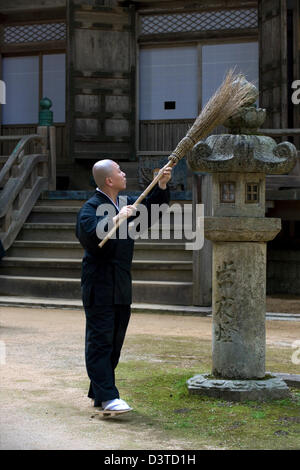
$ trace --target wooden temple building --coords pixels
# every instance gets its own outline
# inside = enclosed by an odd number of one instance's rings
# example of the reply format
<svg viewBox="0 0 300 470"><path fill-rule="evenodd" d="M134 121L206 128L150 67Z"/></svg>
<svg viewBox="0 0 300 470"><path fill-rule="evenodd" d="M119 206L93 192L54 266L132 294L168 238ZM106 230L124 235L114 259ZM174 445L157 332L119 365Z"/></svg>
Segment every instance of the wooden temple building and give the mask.
<svg viewBox="0 0 300 470"><path fill-rule="evenodd" d="M128 191L137 194L149 183L155 170L163 164L221 82L226 72L234 66L257 85L260 94L258 105L267 109L268 116L264 125L265 133L278 141L289 140L300 150L300 58L300 0L84 0L15 0L11 2L0 0L0 75L2 91L0 131L0 237L4 256L0 264L0 299L16 296L59 298L78 298L81 251L74 237L74 218L80 205L94 189L91 171L92 163L104 157L118 161L127 174ZM155 244L137 243L133 272L135 302L151 302L155 298L157 304L210 305L210 280L207 272L208 254L202 271L196 275L192 252L185 253L180 243L173 243L172 249L159 241ZM282 231L268 247L267 286L269 294L300 295L300 159L290 175L272 176L267 177L267 216L282 218ZM171 200L183 204L191 204L194 196L198 202L209 203L201 175L193 175L183 159L175 170L171 185ZM42 101L43 109L52 120L47 144L39 145L37 134L44 135L41 108L42 98L48 98L52 102ZM22 148L5 174L1 173L22 136L33 136L22 141ZM30 163L20 163L23 155L36 155L36 168Z"/></svg>

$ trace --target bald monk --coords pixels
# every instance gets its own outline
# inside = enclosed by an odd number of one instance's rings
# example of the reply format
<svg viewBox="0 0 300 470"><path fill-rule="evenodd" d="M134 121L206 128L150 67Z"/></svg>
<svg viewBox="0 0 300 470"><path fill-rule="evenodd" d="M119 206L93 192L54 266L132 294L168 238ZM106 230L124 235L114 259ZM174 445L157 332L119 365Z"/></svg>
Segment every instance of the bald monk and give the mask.
<svg viewBox="0 0 300 470"><path fill-rule="evenodd" d="M134 240L129 237L125 239L118 238L118 229L116 238L108 240L102 248L98 246L101 240L97 226L100 222L101 227L108 227L117 222L119 218L126 219L125 224L134 219L135 210L133 206L134 198L128 198L128 204L120 208L119 192L126 189L126 176L117 163L111 160L106 159L96 162L93 168L93 176L97 186L96 192L83 206L79 212L77 218L76 236L85 250L82 265L82 276L81 280L82 298L86 316L85 358L87 371L90 381L88 396L93 400L94 406L113 414L128 412L132 409L125 401L121 399L115 383L115 374L130 317L132 297L131 274L131 267L134 245ZM171 177L171 169L167 169L157 185L143 202L149 210L151 204L158 204L169 203L169 192L167 184ZM103 215L96 215L105 212L97 209L104 204L111 210Z"/></svg>

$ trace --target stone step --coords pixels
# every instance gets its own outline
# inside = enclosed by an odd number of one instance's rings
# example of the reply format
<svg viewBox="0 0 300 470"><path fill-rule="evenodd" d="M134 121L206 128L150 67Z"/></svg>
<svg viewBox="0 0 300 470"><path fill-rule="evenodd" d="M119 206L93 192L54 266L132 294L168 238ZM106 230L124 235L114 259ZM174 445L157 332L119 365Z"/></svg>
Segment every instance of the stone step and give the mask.
<svg viewBox="0 0 300 470"><path fill-rule="evenodd" d="M60 203L49 200L47 205L45 201L40 201L41 203L35 205L30 214L26 222L29 223L44 223L71 222L76 223L77 215L82 205L77 204L67 205L68 201L64 201L64 206L60 200ZM192 205L186 205L183 217L183 210L180 205L177 204L171 207L170 216L170 222L172 226L174 223L174 218L179 218L188 222L187 224L191 225Z"/></svg>
<svg viewBox="0 0 300 470"><path fill-rule="evenodd" d="M66 199L62 198L54 199L45 198L41 198L36 202L35 207L45 207L43 206L50 207L48 206L54 207L52 206L59 207L72 207L81 208L84 203L85 203L87 199Z"/></svg>
<svg viewBox="0 0 300 470"><path fill-rule="evenodd" d="M0 276L0 296L13 296L36 297L59 299L81 299L80 280L75 278L35 277L37 276L10 276ZM133 281L133 302L151 303L154 298L156 303L164 304L189 305L192 303L192 283L188 282L141 281Z"/></svg>
<svg viewBox="0 0 300 470"><path fill-rule="evenodd" d="M27 297L20 295L16 296L12 295L0 295L0 306L17 307L24 308L28 307L35 308L42 308L71 309L82 310L83 307L81 299L74 299L60 298L62 299L39 297ZM212 306L201 307L190 305L159 304L136 302L131 305L132 313L143 313L176 315L199 316L204 316L211 317L212 313ZM266 319L274 321L296 321L300 322L300 314L280 313L266 312ZM299 386L300 380L300 376L298 375L276 373L272 372L273 375L285 378L296 379L297 383L290 383L291 386Z"/></svg>
<svg viewBox="0 0 300 470"><path fill-rule="evenodd" d="M155 242L147 241L149 242L144 242L140 240L135 241L134 256L134 260L145 259L172 261L193 261L193 254L192 250L185 250L185 243L177 243L174 241L171 243L166 242L164 243L160 241Z"/></svg>
<svg viewBox="0 0 300 470"><path fill-rule="evenodd" d="M54 240L59 241L77 241L75 233L75 223L25 223L22 228L17 238L19 240L23 240L50 241Z"/></svg>
<svg viewBox="0 0 300 470"><path fill-rule="evenodd" d="M26 222L23 226L18 236L18 240L42 240L73 241L77 241L75 233L76 224L71 222L56 223L52 222ZM153 242L153 240L168 241L173 243L178 241L193 240L191 229L184 229L180 226L169 225L171 227L156 228L158 229L152 227L148 234L148 238L140 241L147 242Z"/></svg>
<svg viewBox="0 0 300 470"><path fill-rule="evenodd" d="M68 299L64 298L60 299L56 299L41 297L8 296L0 295L0 306L12 306L24 308L24 307L39 308L73 309L79 310L83 310L83 305L81 299ZM132 303L131 308L132 313L147 313L163 315L164 314L172 315L205 316L211 316L212 311L211 307L200 307L189 305L156 304L150 303Z"/></svg>
<svg viewBox="0 0 300 470"><path fill-rule="evenodd" d="M6 257L2 259L0 266L0 275L27 276L32 272L36 276L44 277L73 278L80 278L81 274L81 268L82 264L81 259L52 258ZM135 260L132 264L132 278L135 280L158 281L178 281L191 282L193 265L190 261L171 261L171 262L155 260Z"/></svg>
<svg viewBox="0 0 300 470"><path fill-rule="evenodd" d="M6 257L19 257L42 258L64 258L81 259L84 253L83 249L78 241L60 241L26 240L16 240L11 247L7 252Z"/></svg>
<svg viewBox="0 0 300 470"><path fill-rule="evenodd" d="M64 194L64 191L55 191L56 194L51 197L47 197L47 195L42 196L36 203L36 206L65 206L69 207L74 206L81 207L89 198L93 196L94 191L70 191L75 195L71 200L68 196ZM184 206L188 209L192 210L192 200L170 199L170 205L177 204L175 205ZM120 196L128 196L138 198L142 191L143 190L131 190L127 191L120 192ZM173 193L171 191L171 198ZM68 193L68 191L65 192Z"/></svg>
<svg viewBox="0 0 300 470"><path fill-rule="evenodd" d="M175 261L153 260L133 260L132 267L132 276L133 280L158 281L172 281L193 282L193 263L190 261Z"/></svg>
<svg viewBox="0 0 300 470"><path fill-rule="evenodd" d="M26 222L29 223L47 223L54 222L52 223L61 222L67 222L76 223L77 215L81 207L76 205L69 206L57 205L40 205L33 208Z"/></svg>
<svg viewBox="0 0 300 470"><path fill-rule="evenodd" d="M8 257L54 258L67 258L78 259L83 257L83 249L78 241L64 241L22 240L16 240L11 248L7 252ZM149 242L145 243L138 240L135 242L134 257L135 260L155 259L169 261L192 261L192 250L185 250L185 243L162 243L158 242L154 243Z"/></svg>
<svg viewBox="0 0 300 470"><path fill-rule="evenodd" d="M36 213L53 212L59 213L64 212L68 212L77 213L81 208L81 206L77 205L66 205L58 204L60 205L51 204L47 203L49 204L37 204L33 207L32 212Z"/></svg>
<svg viewBox="0 0 300 470"><path fill-rule="evenodd" d="M133 280L133 302L142 302L151 303L154 299L156 303L183 305L192 305L193 286L193 282L159 281L153 281Z"/></svg>

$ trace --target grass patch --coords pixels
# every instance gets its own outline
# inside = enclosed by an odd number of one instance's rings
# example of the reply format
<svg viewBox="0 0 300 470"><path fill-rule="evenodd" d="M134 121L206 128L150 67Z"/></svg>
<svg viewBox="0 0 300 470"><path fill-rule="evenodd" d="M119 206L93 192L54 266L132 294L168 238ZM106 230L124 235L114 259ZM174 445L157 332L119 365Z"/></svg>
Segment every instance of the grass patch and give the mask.
<svg viewBox="0 0 300 470"><path fill-rule="evenodd" d="M117 382L123 398L133 405L136 415L143 418L144 422L154 430L162 431L172 438L186 441L189 449L198 449L204 446L231 449L300 449L300 392L292 389L292 398L263 403L256 402L234 403L206 397L202 397L188 394L186 380L196 374L209 372L211 360L211 342L203 342L195 347L195 342L187 338L151 338L151 344L141 335L126 342L127 358L120 363L117 370ZM287 351L282 355L282 350L273 349L269 351L267 370L276 371L286 371ZM137 359L133 360L134 354Z"/></svg>

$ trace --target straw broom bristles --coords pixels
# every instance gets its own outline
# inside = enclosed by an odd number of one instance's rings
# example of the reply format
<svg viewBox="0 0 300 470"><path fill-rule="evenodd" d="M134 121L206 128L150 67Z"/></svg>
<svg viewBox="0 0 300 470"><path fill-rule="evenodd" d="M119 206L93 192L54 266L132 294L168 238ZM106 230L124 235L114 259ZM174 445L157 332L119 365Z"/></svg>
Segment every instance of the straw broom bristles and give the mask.
<svg viewBox="0 0 300 470"><path fill-rule="evenodd" d="M222 84L205 106L184 138L180 141L175 149L171 154L168 162L159 172L150 184L133 204L136 208L158 182L162 176L165 169L169 167L174 167L178 162L182 158L191 150L198 141L204 138L216 127L223 124L227 119L235 114L242 107L254 101L254 86L244 78L243 74L235 74L234 70L230 70L227 75ZM125 219L120 219L102 241L99 245L100 248L105 244L107 240L111 238L121 224Z"/></svg>
<svg viewBox="0 0 300 470"><path fill-rule="evenodd" d="M252 101L255 93L253 84L247 81L242 74L235 75L234 70L230 70L222 84L205 106L186 135L179 143L169 158L170 160L174 156L173 160L177 159L177 161L183 157L197 142L205 137L216 127L224 123L228 118L232 116L242 107Z"/></svg>

